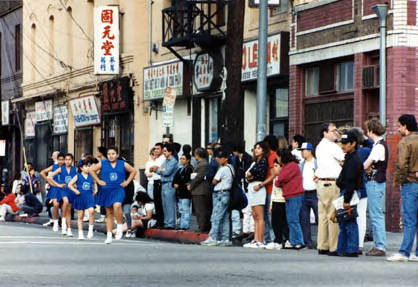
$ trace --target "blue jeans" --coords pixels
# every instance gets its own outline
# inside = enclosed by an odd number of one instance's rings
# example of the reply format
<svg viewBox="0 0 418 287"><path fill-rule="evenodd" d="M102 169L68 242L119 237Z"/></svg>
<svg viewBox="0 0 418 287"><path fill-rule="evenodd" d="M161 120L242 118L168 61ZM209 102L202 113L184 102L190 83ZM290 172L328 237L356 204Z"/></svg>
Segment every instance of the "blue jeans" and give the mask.
<svg viewBox="0 0 418 287"><path fill-rule="evenodd" d="M386 183L379 183L375 181L366 181L366 188L368 200L368 206L370 219L372 227L373 236L375 248L380 249L378 250L386 251L386 240L385 221L385 217L383 211L383 202L382 202L386 187Z"/></svg>
<svg viewBox="0 0 418 287"><path fill-rule="evenodd" d="M233 236L237 236L241 234L241 223L240 212L237 210L232 210L231 214L232 226L232 230Z"/></svg>
<svg viewBox="0 0 418 287"><path fill-rule="evenodd" d="M162 184L162 200L164 219L164 227L169 228L175 228L176 216L176 194L171 182L167 182Z"/></svg>
<svg viewBox="0 0 418 287"><path fill-rule="evenodd" d="M189 229L190 225L190 218L191 214L190 205L190 199L186 198L182 198L178 199L178 207L180 215L180 229L185 229L185 230Z"/></svg>
<svg viewBox="0 0 418 287"><path fill-rule="evenodd" d="M148 183L147 188L147 192L148 196L152 199L154 199L154 194L153 190L154 188L154 184L152 183Z"/></svg>
<svg viewBox="0 0 418 287"><path fill-rule="evenodd" d="M316 222L318 222L318 204L317 193L316 191L312 191L310 192L305 192L300 213L300 218L303 235L305 244L309 247L313 247L313 244L311 236L311 232L310 215L311 209L314 211Z"/></svg>
<svg viewBox="0 0 418 287"><path fill-rule="evenodd" d="M266 244L272 242L271 233L272 227L270 218L270 214L269 210L271 202L271 194L267 193L266 194L266 202L264 206L264 224L265 222L264 231L264 241Z"/></svg>
<svg viewBox="0 0 418 287"><path fill-rule="evenodd" d="M349 221L344 221L339 223L339 233L338 240L337 253L340 254L357 253L359 248L359 240L357 220L353 219Z"/></svg>
<svg viewBox="0 0 418 287"><path fill-rule="evenodd" d="M213 200L213 207L211 219L212 226L209 234L212 239L220 241L221 240L223 241L230 240L230 215L229 206L230 196L230 192L226 191L216 191L212 194Z"/></svg>
<svg viewBox="0 0 418 287"><path fill-rule="evenodd" d="M403 239L399 251L402 254L409 257L413 246L415 234L417 238L417 248L415 253L418 257L418 183L408 183L401 186L402 206L403 230Z"/></svg>
<svg viewBox="0 0 418 287"><path fill-rule="evenodd" d="M286 216L289 227L289 238L291 245L295 246L298 245L304 245L303 235L300 223L300 212L304 195L298 196L286 199Z"/></svg>

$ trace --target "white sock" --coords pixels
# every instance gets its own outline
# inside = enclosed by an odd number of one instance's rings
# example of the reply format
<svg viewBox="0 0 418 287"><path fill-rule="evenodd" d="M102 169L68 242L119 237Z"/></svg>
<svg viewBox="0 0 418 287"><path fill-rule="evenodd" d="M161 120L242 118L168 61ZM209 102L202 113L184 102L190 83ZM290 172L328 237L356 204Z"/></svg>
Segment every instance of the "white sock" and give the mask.
<svg viewBox="0 0 418 287"><path fill-rule="evenodd" d="M117 232L119 233L123 233L123 224L117 224Z"/></svg>
<svg viewBox="0 0 418 287"><path fill-rule="evenodd" d="M107 232L107 238L112 238L112 232Z"/></svg>
<svg viewBox="0 0 418 287"><path fill-rule="evenodd" d="M89 230L87 231L92 232L93 232L93 229L94 225L89 225Z"/></svg>
<svg viewBox="0 0 418 287"><path fill-rule="evenodd" d="M71 230L71 227L68 227L67 229L67 233L68 231L70 234Z"/></svg>
<svg viewBox="0 0 418 287"><path fill-rule="evenodd" d="M66 218L63 218L62 221L62 229L66 230L67 228Z"/></svg>
<svg viewBox="0 0 418 287"><path fill-rule="evenodd" d="M84 236L83 231L84 230L79 230L78 232L79 236Z"/></svg>
<svg viewBox="0 0 418 287"><path fill-rule="evenodd" d="M53 219L55 220L53 220L54 225L58 225L58 220Z"/></svg>

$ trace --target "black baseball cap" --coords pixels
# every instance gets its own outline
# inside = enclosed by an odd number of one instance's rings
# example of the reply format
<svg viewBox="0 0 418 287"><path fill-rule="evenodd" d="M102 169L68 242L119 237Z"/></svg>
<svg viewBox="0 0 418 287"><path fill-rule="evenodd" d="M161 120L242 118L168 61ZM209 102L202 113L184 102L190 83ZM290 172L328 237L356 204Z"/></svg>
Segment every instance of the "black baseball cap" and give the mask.
<svg viewBox="0 0 418 287"><path fill-rule="evenodd" d="M353 132L349 131L348 131L342 135L341 138L340 142L343 144L357 142L357 138L355 134Z"/></svg>

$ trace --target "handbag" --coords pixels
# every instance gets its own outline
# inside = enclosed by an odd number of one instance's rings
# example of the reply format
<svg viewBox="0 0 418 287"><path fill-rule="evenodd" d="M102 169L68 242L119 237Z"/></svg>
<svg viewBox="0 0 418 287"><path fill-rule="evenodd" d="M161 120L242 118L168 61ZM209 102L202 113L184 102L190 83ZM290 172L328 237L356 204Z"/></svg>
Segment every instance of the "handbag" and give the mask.
<svg viewBox="0 0 418 287"><path fill-rule="evenodd" d="M345 222L356 219L357 215L358 216L357 208L356 204L355 206L350 206L350 208L348 209L338 209L336 212L336 218L338 223Z"/></svg>
<svg viewBox="0 0 418 287"><path fill-rule="evenodd" d="M233 180L230 192L230 197L229 210L241 210L245 208L248 204L248 199L244 191L241 187L236 179L235 175L230 166L228 164L228 168L229 168L233 178Z"/></svg>

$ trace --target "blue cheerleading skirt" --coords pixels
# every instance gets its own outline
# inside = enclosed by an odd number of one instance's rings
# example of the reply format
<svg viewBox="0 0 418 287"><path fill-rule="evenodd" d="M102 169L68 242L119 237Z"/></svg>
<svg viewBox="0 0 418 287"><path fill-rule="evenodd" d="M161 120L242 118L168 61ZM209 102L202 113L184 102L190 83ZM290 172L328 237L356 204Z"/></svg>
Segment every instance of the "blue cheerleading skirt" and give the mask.
<svg viewBox="0 0 418 287"><path fill-rule="evenodd" d="M104 207L110 207L115 203L123 203L125 197L125 193L124 188L120 187L101 186L97 195L96 199L96 203L101 206Z"/></svg>
<svg viewBox="0 0 418 287"><path fill-rule="evenodd" d="M74 192L68 188L63 188L65 189L61 189L61 198L67 197L70 204L73 204L75 197L76 196Z"/></svg>
<svg viewBox="0 0 418 287"><path fill-rule="evenodd" d="M86 191L80 193L80 195L76 195L74 196L74 200L72 204L72 207L77 210L83 210L87 209L91 207L95 207L96 205L92 192Z"/></svg>
<svg viewBox="0 0 418 287"><path fill-rule="evenodd" d="M56 187L51 186L47 193L46 198L48 200L53 199L57 199L58 194L59 192Z"/></svg>

